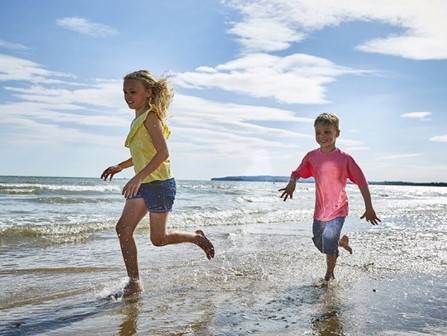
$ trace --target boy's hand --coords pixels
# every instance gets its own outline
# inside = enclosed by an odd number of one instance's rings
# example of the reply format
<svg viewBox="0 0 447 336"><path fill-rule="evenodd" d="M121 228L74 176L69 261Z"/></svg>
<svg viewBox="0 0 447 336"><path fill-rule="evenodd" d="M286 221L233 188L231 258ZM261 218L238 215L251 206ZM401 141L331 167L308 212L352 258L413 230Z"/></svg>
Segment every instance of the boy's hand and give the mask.
<svg viewBox="0 0 447 336"><path fill-rule="evenodd" d="M293 194L295 190L296 186L296 182L294 181L290 181L286 187L278 190L279 192L283 191L283 192L280 197L281 199L282 197L285 202L288 198L292 199L293 198Z"/></svg>
<svg viewBox="0 0 447 336"><path fill-rule="evenodd" d="M380 223L381 221L377 216L373 208L369 209L365 209L367 210L364 213L360 218L363 219L363 218L367 221L371 223L372 225L376 225Z"/></svg>

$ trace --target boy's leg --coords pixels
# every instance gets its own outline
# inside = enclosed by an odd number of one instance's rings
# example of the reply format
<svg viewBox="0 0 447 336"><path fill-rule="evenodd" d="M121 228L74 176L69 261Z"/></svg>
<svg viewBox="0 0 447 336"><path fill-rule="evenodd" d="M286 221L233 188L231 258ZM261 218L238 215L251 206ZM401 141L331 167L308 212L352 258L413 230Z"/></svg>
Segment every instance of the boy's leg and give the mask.
<svg viewBox="0 0 447 336"><path fill-rule="evenodd" d="M336 265L337 257L339 256L335 255L326 255L327 259L327 270L324 278L325 278L326 281L328 281L332 279L335 279L334 272L334 270Z"/></svg>
<svg viewBox="0 0 447 336"><path fill-rule="evenodd" d="M324 252L327 256L327 269L325 277L325 280L328 281L335 278L334 273L335 268L338 255L338 250L340 233L344 222L344 217L339 217L326 223L322 236Z"/></svg>
<svg viewBox="0 0 447 336"><path fill-rule="evenodd" d="M347 235L343 235L339 242L339 246L344 248L346 250L351 254L353 253L352 249L349 244L349 237Z"/></svg>
<svg viewBox="0 0 447 336"><path fill-rule="evenodd" d="M313 235L312 239L315 246L320 252L324 253L323 242L323 237L322 237L324 230L325 226L325 222L324 222L314 219L313 224Z"/></svg>

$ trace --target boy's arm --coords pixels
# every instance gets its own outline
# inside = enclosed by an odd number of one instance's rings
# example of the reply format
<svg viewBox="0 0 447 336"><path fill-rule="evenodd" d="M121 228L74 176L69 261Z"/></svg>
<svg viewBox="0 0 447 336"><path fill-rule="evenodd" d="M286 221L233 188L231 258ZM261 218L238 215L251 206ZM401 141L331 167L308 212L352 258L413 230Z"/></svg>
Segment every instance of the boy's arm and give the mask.
<svg viewBox="0 0 447 336"><path fill-rule="evenodd" d="M348 178L353 182L358 185L364 201L365 205L365 210L364 214L360 217L361 219L366 218L364 219L374 225L376 225L381 222L375 213L372 204L371 197L367 181L361 169L352 157L348 155L348 161L347 168Z"/></svg>
<svg viewBox="0 0 447 336"><path fill-rule="evenodd" d="M288 198L292 199L294 191L295 191L296 185L297 180L302 177L305 178L312 176L312 171L310 166L309 157L309 152L303 159L301 163L297 169L292 172L289 181L288 185L284 188L279 189L278 191L282 192L281 196L280 196L285 202Z"/></svg>
<svg viewBox="0 0 447 336"><path fill-rule="evenodd" d="M285 202L288 198L292 199L293 198L293 194L295 190L296 186L296 183L298 179L298 177L295 177L292 173L292 175L290 178L288 185L284 188L279 189L278 191L282 192L282 193L280 197L281 199L282 197Z"/></svg>
<svg viewBox="0 0 447 336"><path fill-rule="evenodd" d="M359 188L363 198L365 205L365 210L364 214L360 217L361 219L365 218L365 220L369 222L373 225L377 225L381 221L377 216L373 208L370 192L368 186L369 185L367 185L360 188Z"/></svg>

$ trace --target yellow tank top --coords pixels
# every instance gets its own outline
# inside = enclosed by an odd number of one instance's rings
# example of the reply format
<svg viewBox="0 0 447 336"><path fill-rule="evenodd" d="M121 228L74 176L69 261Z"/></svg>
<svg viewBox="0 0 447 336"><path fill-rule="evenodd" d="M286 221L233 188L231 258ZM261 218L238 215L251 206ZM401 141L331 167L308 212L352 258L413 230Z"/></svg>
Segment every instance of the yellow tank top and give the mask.
<svg viewBox="0 0 447 336"><path fill-rule="evenodd" d="M152 140L147 130L144 125L144 123L150 111L150 109L133 120L130 127L130 130L125 142L125 146L129 148L131 155L134 168L136 174L140 172L151 160L156 155L156 150L152 142ZM154 171L144 179L142 183L146 183L158 180L166 180L172 177L170 169L170 160L167 159ZM163 131L163 136L167 139L170 135L170 131L166 123L162 121Z"/></svg>

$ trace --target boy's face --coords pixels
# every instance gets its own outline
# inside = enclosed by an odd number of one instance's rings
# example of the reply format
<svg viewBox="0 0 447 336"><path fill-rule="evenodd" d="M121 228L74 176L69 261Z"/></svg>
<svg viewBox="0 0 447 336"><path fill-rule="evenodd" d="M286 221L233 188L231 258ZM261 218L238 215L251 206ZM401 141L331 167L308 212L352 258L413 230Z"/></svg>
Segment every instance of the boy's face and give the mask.
<svg viewBox="0 0 447 336"><path fill-rule="evenodd" d="M316 141L320 146L320 148L324 151L331 151L335 148L336 138L339 136L340 132L335 126L319 123L317 123L315 127L315 135Z"/></svg>

